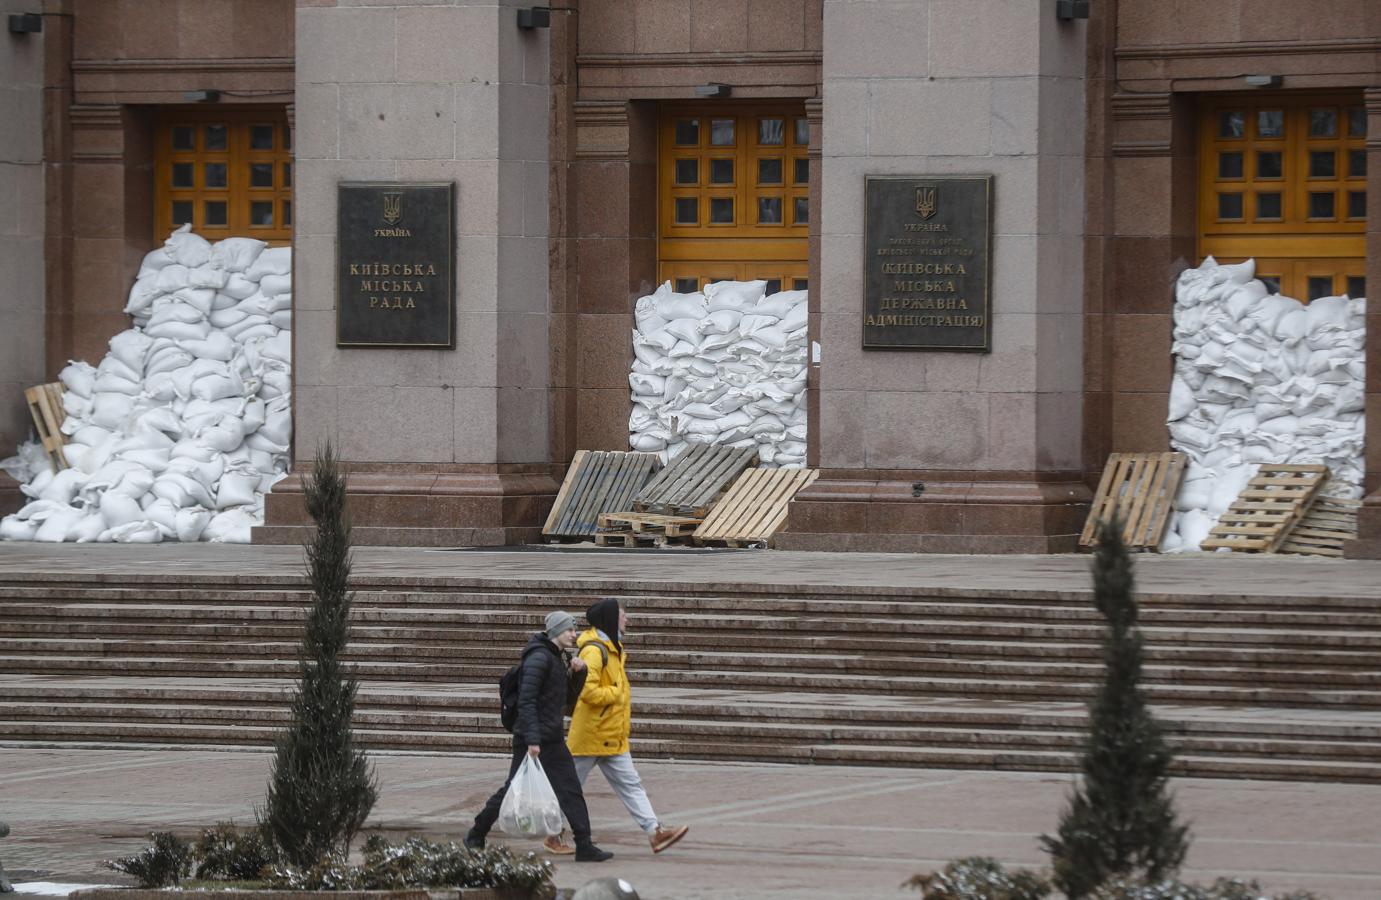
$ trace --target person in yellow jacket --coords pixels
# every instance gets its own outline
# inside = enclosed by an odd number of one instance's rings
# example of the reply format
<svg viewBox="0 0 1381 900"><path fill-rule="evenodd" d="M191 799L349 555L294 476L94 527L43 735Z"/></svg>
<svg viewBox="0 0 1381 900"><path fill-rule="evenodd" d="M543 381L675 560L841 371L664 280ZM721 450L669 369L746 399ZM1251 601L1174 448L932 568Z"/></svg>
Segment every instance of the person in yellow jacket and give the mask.
<svg viewBox="0 0 1381 900"><path fill-rule="evenodd" d="M582 785L592 769L598 766L633 818L647 835L653 853L660 853L683 838L689 826L664 827L655 815L631 756L629 744L631 707L631 692L625 669L626 655L622 642L627 626L627 615L616 599L604 599L593 604L587 611L586 618L591 627L577 638L578 651L587 668L587 677L574 710L567 745L575 761L577 774ZM557 836L546 840L547 849L555 853L570 852Z"/></svg>

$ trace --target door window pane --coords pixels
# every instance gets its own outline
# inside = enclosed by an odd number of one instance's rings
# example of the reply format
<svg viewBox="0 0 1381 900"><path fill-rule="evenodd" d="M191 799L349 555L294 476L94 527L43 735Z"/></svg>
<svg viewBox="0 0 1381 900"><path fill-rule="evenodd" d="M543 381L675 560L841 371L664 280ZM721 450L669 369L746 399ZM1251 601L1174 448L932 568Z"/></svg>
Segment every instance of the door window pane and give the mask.
<svg viewBox="0 0 1381 900"><path fill-rule="evenodd" d="M204 187L209 188L225 188L227 185L227 163L206 163L204 166Z"/></svg>
<svg viewBox="0 0 1381 900"><path fill-rule="evenodd" d="M808 290L808 279L804 278L793 279L793 285L792 289L800 291Z"/></svg>
<svg viewBox="0 0 1381 900"><path fill-rule="evenodd" d="M250 224L256 226L273 226L273 207L274 205L272 201L253 201L250 205Z"/></svg>
<svg viewBox="0 0 1381 900"><path fill-rule="evenodd" d="M1284 135L1284 110L1259 110L1257 114L1257 136L1264 138L1278 138Z"/></svg>
<svg viewBox="0 0 1381 900"><path fill-rule="evenodd" d="M227 127L222 124L205 125L204 132L205 150L212 151L222 151L227 149Z"/></svg>
<svg viewBox="0 0 1381 900"><path fill-rule="evenodd" d="M712 119L711 124L711 138L710 142L712 146L733 146L735 141L734 133L735 123L733 119Z"/></svg>
<svg viewBox="0 0 1381 900"><path fill-rule="evenodd" d="M292 201L284 200L282 204L281 224L286 227L292 225Z"/></svg>
<svg viewBox="0 0 1381 900"><path fill-rule="evenodd" d="M1308 299L1311 301L1332 295L1333 287L1333 280L1332 276L1309 276L1307 280L1307 287Z"/></svg>
<svg viewBox="0 0 1381 900"><path fill-rule="evenodd" d="M710 198L710 224L732 224L734 220L734 202L732 198Z"/></svg>
<svg viewBox="0 0 1381 900"><path fill-rule="evenodd" d="M1276 179L1282 177L1283 172L1281 151L1260 151L1256 153L1257 163L1257 178L1264 178Z"/></svg>
<svg viewBox="0 0 1381 900"><path fill-rule="evenodd" d="M778 197L759 197L758 202L758 223L763 224L782 224L782 199Z"/></svg>
<svg viewBox="0 0 1381 900"><path fill-rule="evenodd" d="M765 294L770 295L775 294L780 292L782 283L781 279L766 279L766 285Z"/></svg>
<svg viewBox="0 0 1381 900"><path fill-rule="evenodd" d="M697 279L692 276L687 278L676 278L674 281L674 290L678 293L695 293L698 289Z"/></svg>
<svg viewBox="0 0 1381 900"><path fill-rule="evenodd" d="M684 119L675 121L675 143L679 146L699 146L699 119Z"/></svg>
<svg viewBox="0 0 1381 900"><path fill-rule="evenodd" d="M675 184L692 185L698 184L698 159L676 159L675 164Z"/></svg>
<svg viewBox="0 0 1381 900"><path fill-rule="evenodd" d="M808 224L809 220L809 203L808 198L802 197L798 197L793 200L794 209L794 224Z"/></svg>
<svg viewBox="0 0 1381 900"><path fill-rule="evenodd" d="M175 126L171 129L172 149L176 151L191 151L195 149L195 136L194 127L190 126Z"/></svg>
<svg viewBox="0 0 1381 900"><path fill-rule="evenodd" d="M274 146L275 127L270 124L257 124L250 127L250 148L254 150L272 150Z"/></svg>
<svg viewBox="0 0 1381 900"><path fill-rule="evenodd" d="M1218 178L1223 179L1238 179L1244 177L1243 152L1237 151L1220 153L1218 157Z"/></svg>
<svg viewBox="0 0 1381 900"><path fill-rule="evenodd" d="M1348 217L1354 219L1364 219L1366 216L1366 193L1363 191L1350 191L1348 194Z"/></svg>
<svg viewBox="0 0 1381 900"><path fill-rule="evenodd" d="M292 175L293 163L283 163L283 187L288 188L292 187Z"/></svg>
<svg viewBox="0 0 1381 900"><path fill-rule="evenodd" d="M710 184L732 184L734 180L734 161L730 159L711 159L710 164Z"/></svg>
<svg viewBox="0 0 1381 900"><path fill-rule="evenodd" d="M290 126L286 124L282 125L283 147L286 150L292 150L292 130Z"/></svg>
<svg viewBox="0 0 1381 900"><path fill-rule="evenodd" d="M1367 154L1365 150L1352 150L1348 152L1349 162L1348 173L1349 177L1365 177L1367 172L1366 159L1367 161Z"/></svg>
<svg viewBox="0 0 1381 900"><path fill-rule="evenodd" d="M171 184L172 188L194 188L194 163L172 163Z"/></svg>
<svg viewBox="0 0 1381 900"><path fill-rule="evenodd" d="M674 218L675 224L688 225L698 224L698 203L696 198L675 198Z"/></svg>
<svg viewBox="0 0 1381 900"><path fill-rule="evenodd" d="M759 159L758 164L758 183L765 185L779 185L783 183L782 159Z"/></svg>
<svg viewBox="0 0 1381 900"><path fill-rule="evenodd" d="M172 223L175 225L180 225L192 222L193 214L193 205L192 201L174 201L171 203L172 217Z"/></svg>
<svg viewBox="0 0 1381 900"><path fill-rule="evenodd" d="M204 214L204 224L208 226L223 226L227 224L227 206L226 201L205 201L203 206Z"/></svg>
<svg viewBox="0 0 1381 900"><path fill-rule="evenodd" d="M1219 193L1218 198L1218 219L1241 219L1243 215L1243 195L1239 193Z"/></svg>
<svg viewBox="0 0 1381 900"><path fill-rule="evenodd" d="M1256 216L1257 220L1274 219L1279 220L1282 216L1282 195L1276 191L1268 193L1257 193L1256 198Z"/></svg>
<svg viewBox="0 0 1381 900"><path fill-rule="evenodd" d="M798 159L794 161L794 184L809 184L809 159Z"/></svg>
<svg viewBox="0 0 1381 900"><path fill-rule="evenodd" d="M1335 196L1333 192L1310 192L1309 197L1309 219L1331 219L1335 217Z"/></svg>
<svg viewBox="0 0 1381 900"><path fill-rule="evenodd" d="M1336 176L1336 156L1334 151L1310 151L1309 158L1309 177L1315 177L1332 178Z"/></svg>
<svg viewBox="0 0 1381 900"><path fill-rule="evenodd" d="M265 187L269 188L273 187L273 179L274 165L271 163L250 163L250 183L251 187Z"/></svg>
<svg viewBox="0 0 1381 900"><path fill-rule="evenodd" d="M1309 136L1314 137L1334 137L1337 133L1337 110L1333 108L1317 108L1309 110Z"/></svg>
<svg viewBox="0 0 1381 900"><path fill-rule="evenodd" d="M1239 110L1223 111L1219 113L1219 136L1223 138L1239 138L1244 136L1245 126L1245 117L1243 112Z"/></svg>
<svg viewBox="0 0 1381 900"><path fill-rule="evenodd" d="M763 146L781 146L784 142L784 120L777 118L769 118L759 120L759 144Z"/></svg>
<svg viewBox="0 0 1381 900"><path fill-rule="evenodd" d="M1261 281L1271 294L1280 294L1280 276L1276 275L1266 275L1258 273L1255 277Z"/></svg>
<svg viewBox="0 0 1381 900"><path fill-rule="evenodd" d="M809 126L808 121L804 118L798 118L794 120L794 143L799 146L809 146Z"/></svg>
<svg viewBox="0 0 1381 900"><path fill-rule="evenodd" d="M1367 132L1367 118L1365 108L1360 106L1356 106L1348 108L1348 133L1350 137L1364 137Z"/></svg>
<svg viewBox="0 0 1381 900"><path fill-rule="evenodd" d="M1346 281L1346 291L1349 296L1354 298L1365 297L1365 278L1361 276L1347 276Z"/></svg>

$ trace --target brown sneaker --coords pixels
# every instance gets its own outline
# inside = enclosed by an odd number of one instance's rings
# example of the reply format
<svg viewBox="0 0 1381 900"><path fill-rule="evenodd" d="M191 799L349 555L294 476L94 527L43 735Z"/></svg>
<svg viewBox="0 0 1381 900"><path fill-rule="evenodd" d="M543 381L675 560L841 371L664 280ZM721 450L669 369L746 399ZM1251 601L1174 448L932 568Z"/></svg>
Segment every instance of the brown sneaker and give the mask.
<svg viewBox="0 0 1381 900"><path fill-rule="evenodd" d="M684 837L689 830L689 826L667 827L659 825L653 833L649 835L649 840L653 853L659 853L674 845Z"/></svg>
<svg viewBox="0 0 1381 900"><path fill-rule="evenodd" d="M549 853L555 855L570 855L576 853L576 848L563 842L566 834L564 829L560 835L546 837L543 844L545 850Z"/></svg>

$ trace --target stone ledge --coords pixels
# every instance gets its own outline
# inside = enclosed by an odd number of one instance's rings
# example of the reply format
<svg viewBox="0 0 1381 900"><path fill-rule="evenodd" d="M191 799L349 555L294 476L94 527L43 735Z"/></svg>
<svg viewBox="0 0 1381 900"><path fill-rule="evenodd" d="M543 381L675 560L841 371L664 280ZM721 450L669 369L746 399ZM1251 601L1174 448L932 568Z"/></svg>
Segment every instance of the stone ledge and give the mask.
<svg viewBox="0 0 1381 900"><path fill-rule="evenodd" d="M98 888L89 890L77 891L69 895L70 900L167 900L192 894L198 897L218 897L237 900L536 900L540 895L532 892L492 888L419 889L384 891L293 891L283 890L197 889L193 891L178 889Z"/></svg>
<svg viewBox="0 0 1381 900"><path fill-rule="evenodd" d="M351 530L352 545L383 547L456 547L499 546L539 542L541 538L540 527L447 528L368 526L354 526ZM310 525L267 525L253 527L250 543L258 545L301 545L311 540L316 528Z"/></svg>

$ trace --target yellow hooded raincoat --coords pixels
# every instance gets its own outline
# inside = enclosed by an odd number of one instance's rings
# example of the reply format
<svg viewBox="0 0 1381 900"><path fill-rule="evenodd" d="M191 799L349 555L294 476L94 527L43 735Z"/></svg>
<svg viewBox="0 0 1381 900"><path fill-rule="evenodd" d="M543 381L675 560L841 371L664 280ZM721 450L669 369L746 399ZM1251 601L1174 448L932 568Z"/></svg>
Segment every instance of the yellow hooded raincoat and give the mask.
<svg viewBox="0 0 1381 900"><path fill-rule="evenodd" d="M589 628L578 637L579 656L588 666L588 674L573 715L567 743L571 754L577 756L610 756L629 752L631 692L624 669L624 662L611 641L602 640L595 628ZM607 653L607 663L596 646L586 646L591 643L602 644Z"/></svg>

